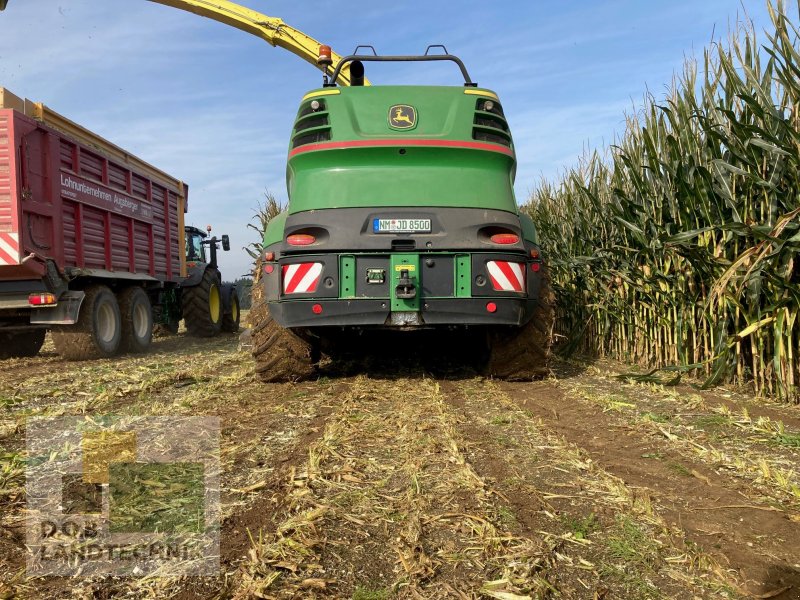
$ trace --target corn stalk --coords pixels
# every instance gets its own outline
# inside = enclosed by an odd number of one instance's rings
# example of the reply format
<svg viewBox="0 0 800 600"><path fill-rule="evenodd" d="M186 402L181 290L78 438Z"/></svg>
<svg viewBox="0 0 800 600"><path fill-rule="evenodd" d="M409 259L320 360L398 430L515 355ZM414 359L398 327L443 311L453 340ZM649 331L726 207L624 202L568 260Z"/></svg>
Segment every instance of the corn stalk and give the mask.
<svg viewBox="0 0 800 600"><path fill-rule="evenodd" d="M772 24L762 45L751 23L740 23L725 41L717 42L705 50L702 61L689 60L663 100L648 96L638 113L627 116L625 134L606 151L588 153L557 182L542 181L525 207L538 225L543 245L549 249L554 286L559 298L558 332L567 339L562 350L596 353L652 367L675 365L704 377L708 386L720 383L751 384L757 394L798 402L800 375L800 327L797 323L800 293L800 56L797 28L782 2L768 3Z"/></svg>

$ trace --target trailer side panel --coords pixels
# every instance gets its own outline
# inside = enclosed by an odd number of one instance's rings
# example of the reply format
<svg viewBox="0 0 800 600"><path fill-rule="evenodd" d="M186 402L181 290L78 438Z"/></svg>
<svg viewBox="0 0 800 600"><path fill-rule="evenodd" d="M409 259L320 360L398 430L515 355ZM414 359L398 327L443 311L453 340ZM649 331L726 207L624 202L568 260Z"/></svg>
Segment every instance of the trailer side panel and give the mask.
<svg viewBox="0 0 800 600"><path fill-rule="evenodd" d="M79 274L87 270L109 274L149 276L164 281L175 281L181 276L181 257L184 251L182 234L179 225L186 201L184 185L167 177L161 178L152 170L137 171L135 161L127 161L116 152L103 153L103 148L92 147L15 110L0 108L0 279L29 279L41 274L44 261L51 258L62 273ZM19 250L17 256L3 256L14 236L18 239Z"/></svg>

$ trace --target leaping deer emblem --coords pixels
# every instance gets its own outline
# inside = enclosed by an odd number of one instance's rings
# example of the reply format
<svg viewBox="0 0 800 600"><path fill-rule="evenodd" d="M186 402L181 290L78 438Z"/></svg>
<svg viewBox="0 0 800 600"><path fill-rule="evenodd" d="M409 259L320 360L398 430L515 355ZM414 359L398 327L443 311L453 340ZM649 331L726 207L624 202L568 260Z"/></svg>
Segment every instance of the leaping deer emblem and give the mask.
<svg viewBox="0 0 800 600"><path fill-rule="evenodd" d="M412 128L415 124L415 113L414 109L408 106L393 106L390 112L391 117L390 122L392 126L400 128Z"/></svg>
<svg viewBox="0 0 800 600"><path fill-rule="evenodd" d="M402 108L396 108L395 111L394 121L400 123L404 122L412 125L413 123L410 117L404 114Z"/></svg>

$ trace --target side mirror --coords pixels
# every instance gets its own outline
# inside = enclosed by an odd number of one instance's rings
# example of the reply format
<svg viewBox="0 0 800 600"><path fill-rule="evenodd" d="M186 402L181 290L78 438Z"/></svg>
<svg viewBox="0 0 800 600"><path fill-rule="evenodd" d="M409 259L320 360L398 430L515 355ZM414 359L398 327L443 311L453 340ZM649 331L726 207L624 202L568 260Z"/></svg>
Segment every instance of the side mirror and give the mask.
<svg viewBox="0 0 800 600"><path fill-rule="evenodd" d="M230 249L230 243L229 236L227 235L222 235L221 237L222 247L224 251L229 251Z"/></svg>

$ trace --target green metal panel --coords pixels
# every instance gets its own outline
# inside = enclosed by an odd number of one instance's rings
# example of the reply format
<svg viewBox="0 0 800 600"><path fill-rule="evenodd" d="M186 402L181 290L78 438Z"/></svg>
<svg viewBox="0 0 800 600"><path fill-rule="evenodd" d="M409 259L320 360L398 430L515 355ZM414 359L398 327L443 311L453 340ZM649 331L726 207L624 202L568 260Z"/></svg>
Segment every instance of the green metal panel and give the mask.
<svg viewBox="0 0 800 600"><path fill-rule="evenodd" d="M375 147L323 150L296 155L289 162L287 181L290 200L289 209L291 213L320 209L373 206L432 206L499 209L517 214L517 207L511 180L508 171L514 160L509 156L494 152L455 148L408 147L404 155L395 147Z"/></svg>
<svg viewBox="0 0 800 600"><path fill-rule="evenodd" d="M342 255L340 258L340 298L354 298L356 290L356 272L355 274L356 261L355 256L349 255Z"/></svg>
<svg viewBox="0 0 800 600"><path fill-rule="evenodd" d="M455 265L455 284L454 288L456 297L471 297L471 255L460 255L456 256Z"/></svg>
<svg viewBox="0 0 800 600"><path fill-rule="evenodd" d="M288 216L288 212L283 211L271 219L268 224L264 235L263 244L264 247L280 242L283 239L285 222Z"/></svg>
<svg viewBox="0 0 800 600"><path fill-rule="evenodd" d="M439 206L489 208L518 213L513 187L516 160L508 146L475 139L476 119L493 115L476 110L481 94L466 94L464 87L424 86L372 86L337 88L339 93L322 97L330 126L330 138L317 150L313 145L301 146L290 153L287 169L287 182L290 213L318 209L371 206ZM398 130L389 125L390 108L401 104L415 108L417 119L414 129ZM413 146L414 142L434 145ZM488 91L484 98L493 99Z"/></svg>
<svg viewBox="0 0 800 600"><path fill-rule="evenodd" d="M526 213L519 212L519 214L522 231L525 240L538 245L538 233L534 224L530 216Z"/></svg>
<svg viewBox="0 0 800 600"><path fill-rule="evenodd" d="M390 277L391 311L418 311L420 306L421 284L419 277L420 273L420 258L418 254L391 254L390 268L391 272ZM411 299L401 299L396 297L396 288L400 279L400 275L403 270L408 270L410 278L417 288L417 293L415 298Z"/></svg>
<svg viewBox="0 0 800 600"><path fill-rule="evenodd" d="M390 136L413 139L428 138L459 140L471 140L477 99L481 97L491 99L490 95L465 94L465 88L460 86L410 86L382 85L380 86L350 87L337 88L340 93L317 98L325 102L334 140L348 141ZM389 126L389 113L392 107L399 104L410 105L416 109L417 117L416 127L411 131L399 131ZM317 115L325 115L321 110Z"/></svg>

